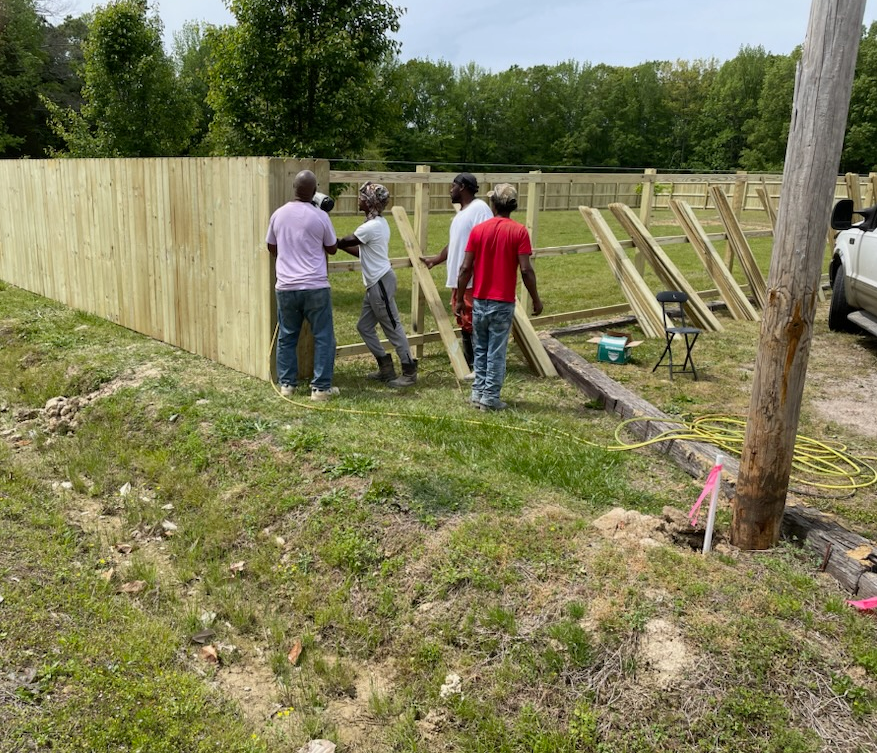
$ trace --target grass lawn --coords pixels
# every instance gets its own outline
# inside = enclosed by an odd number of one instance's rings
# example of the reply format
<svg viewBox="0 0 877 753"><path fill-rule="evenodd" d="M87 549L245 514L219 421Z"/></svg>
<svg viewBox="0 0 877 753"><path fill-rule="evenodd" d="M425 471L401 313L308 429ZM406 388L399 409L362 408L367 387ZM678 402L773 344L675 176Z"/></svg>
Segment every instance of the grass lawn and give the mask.
<svg viewBox="0 0 877 753"><path fill-rule="evenodd" d="M652 451L611 452L616 422L561 380L535 380L513 349L504 396L515 408L497 416L472 412L439 346L428 345L417 386L401 394L365 380L370 358L343 359L335 368L341 399L315 408L303 392L288 402L263 383L0 282L0 751L296 751L310 739L329 738L345 751L500 753L718 751L741 753L876 750L877 735L877 621L846 606L844 594L813 560L785 543L772 552L743 553L724 547L708 559L668 536L658 521L665 505L687 511L701 487ZM700 348L703 382L660 380L650 372L658 344L641 345L634 363L613 371L662 409L678 414L736 410L743 404L741 368L751 362L757 332L730 324L728 341L705 337ZM537 260L538 281L555 312L621 301L600 254ZM339 341L350 342L362 287L357 273L333 277ZM568 212L555 226L541 218L539 246L590 240L584 222ZM617 506L649 516L601 529L591 524ZM870 349L850 335L851 372L865 380ZM337 218L339 234L356 227L356 218ZM819 504L857 506L861 496ZM429 249L438 252L444 240L439 227ZM808 428L826 430L814 409ZM569 341L590 358L594 346Z"/></svg>

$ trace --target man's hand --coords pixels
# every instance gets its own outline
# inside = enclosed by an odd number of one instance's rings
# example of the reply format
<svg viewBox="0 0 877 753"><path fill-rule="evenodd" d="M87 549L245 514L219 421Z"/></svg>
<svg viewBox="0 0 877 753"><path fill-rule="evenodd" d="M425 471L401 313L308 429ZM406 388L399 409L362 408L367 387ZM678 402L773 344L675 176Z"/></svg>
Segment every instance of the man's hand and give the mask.
<svg viewBox="0 0 877 753"><path fill-rule="evenodd" d="M428 257L420 256L420 260L424 263L427 269L431 269L436 265L435 257Z"/></svg>
<svg viewBox="0 0 877 753"><path fill-rule="evenodd" d="M535 298L533 301L533 315L537 316L541 314L543 310L543 304L540 298Z"/></svg>

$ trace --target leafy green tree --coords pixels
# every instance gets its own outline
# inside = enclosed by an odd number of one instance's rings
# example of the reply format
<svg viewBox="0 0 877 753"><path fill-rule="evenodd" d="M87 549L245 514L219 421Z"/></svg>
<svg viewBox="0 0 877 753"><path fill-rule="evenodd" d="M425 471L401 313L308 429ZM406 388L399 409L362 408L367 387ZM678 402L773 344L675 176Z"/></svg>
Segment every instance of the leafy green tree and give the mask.
<svg viewBox="0 0 877 753"><path fill-rule="evenodd" d="M216 114L210 133L223 153L351 158L361 151L387 117L383 82L379 77L382 62L397 52L399 44L387 35L398 30L399 9L381 0L231 0L229 7L238 24L208 34L216 63L211 67L209 102Z"/></svg>
<svg viewBox="0 0 877 753"><path fill-rule="evenodd" d="M188 145L194 125L195 113L191 98L177 82L172 62L164 52L161 40L162 25L156 13L149 14L146 0L117 0L95 10L90 32L84 46L84 72L83 105L78 112L72 108L62 108L44 99L50 111L53 130L65 145L65 154L77 157L166 156L182 154Z"/></svg>
<svg viewBox="0 0 877 753"><path fill-rule="evenodd" d="M185 153L194 156L205 156L211 154L211 146L209 136L209 128L214 116L214 112L208 101L209 89L209 68L213 59L210 33L215 27L209 24L201 24L197 22L186 22L180 31L174 32L172 57L180 86L186 91L190 98L196 113L191 139Z"/></svg>
<svg viewBox="0 0 877 753"><path fill-rule="evenodd" d="M668 122L666 163L663 167L674 169L683 169L689 167L696 142L696 135L704 103L707 99L717 72L717 64L715 59L688 61L678 60L674 63L663 62L660 76L667 100Z"/></svg>
<svg viewBox="0 0 877 753"><path fill-rule="evenodd" d="M877 21L863 32L860 43L854 80L852 89L847 129L841 163L842 171L864 173L877 170Z"/></svg>
<svg viewBox="0 0 877 753"><path fill-rule="evenodd" d="M790 56L776 56L770 60L766 70L761 94L759 98L757 115L745 124L747 146L742 151L741 164L745 169L755 171L782 172L790 126L794 92L796 67L801 56L801 50L799 46Z"/></svg>
<svg viewBox="0 0 877 753"><path fill-rule="evenodd" d="M456 113L454 108L456 83L454 67L448 62L413 59L404 63L393 61L386 69L384 75L388 83L387 96L390 117L379 141L381 150L393 160L420 164L454 160L456 148L455 143Z"/></svg>
<svg viewBox="0 0 877 753"><path fill-rule="evenodd" d="M87 38L91 16L88 14L77 17L68 16L57 26L48 25L45 29L42 45L47 61L44 72L41 92L58 105L79 110L82 104L82 97L84 62L83 46Z"/></svg>
<svg viewBox="0 0 877 753"><path fill-rule="evenodd" d="M43 33L42 29L43 23L36 10L33 0L1 0L0 5L0 157L13 158L24 156L42 156L42 140L39 135L38 104L38 93L46 57L41 48Z"/></svg>
<svg viewBox="0 0 877 753"><path fill-rule="evenodd" d="M765 73L771 56L761 47L744 46L736 57L724 63L720 68L711 87L701 113L695 135L696 139L692 167L719 170L728 170L740 167L743 150L746 145L746 129L749 121L758 116L758 103L762 90Z"/></svg>

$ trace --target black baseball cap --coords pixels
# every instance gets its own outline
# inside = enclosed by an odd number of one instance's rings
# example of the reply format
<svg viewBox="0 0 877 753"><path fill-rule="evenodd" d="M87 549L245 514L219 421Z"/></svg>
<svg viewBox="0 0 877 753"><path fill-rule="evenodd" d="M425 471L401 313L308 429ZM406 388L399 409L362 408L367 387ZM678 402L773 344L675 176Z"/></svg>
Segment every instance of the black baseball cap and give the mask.
<svg viewBox="0 0 877 753"><path fill-rule="evenodd" d="M478 193L479 187L477 180L473 174L466 172L458 174L454 179L453 182L465 188L467 188L474 194Z"/></svg>

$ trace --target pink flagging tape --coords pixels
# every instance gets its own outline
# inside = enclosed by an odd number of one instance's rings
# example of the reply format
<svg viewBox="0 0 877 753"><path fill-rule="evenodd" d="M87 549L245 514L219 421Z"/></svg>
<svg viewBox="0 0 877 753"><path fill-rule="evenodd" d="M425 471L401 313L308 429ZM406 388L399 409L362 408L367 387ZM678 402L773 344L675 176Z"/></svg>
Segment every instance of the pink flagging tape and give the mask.
<svg viewBox="0 0 877 753"><path fill-rule="evenodd" d="M866 610L877 609L877 597L856 601L847 601L848 604L857 608L861 610Z"/></svg>
<svg viewBox="0 0 877 753"><path fill-rule="evenodd" d="M703 501L719 480L723 466L720 464L714 466L710 472L705 483L703 490L698 499L691 509L688 515L689 520L692 526L696 526L698 521L699 512Z"/></svg>

